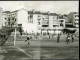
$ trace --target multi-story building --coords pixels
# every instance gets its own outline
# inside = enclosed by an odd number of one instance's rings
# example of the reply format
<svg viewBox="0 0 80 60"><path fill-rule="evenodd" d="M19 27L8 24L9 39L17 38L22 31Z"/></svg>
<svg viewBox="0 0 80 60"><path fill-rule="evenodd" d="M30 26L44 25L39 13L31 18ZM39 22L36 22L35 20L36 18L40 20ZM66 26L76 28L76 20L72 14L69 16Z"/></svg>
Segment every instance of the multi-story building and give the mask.
<svg viewBox="0 0 80 60"><path fill-rule="evenodd" d="M15 10L17 11L7 12L9 11L5 12L7 11L3 12L3 19L6 19L6 22L4 24L6 23L6 26L14 27L18 27L18 26L22 25L24 31L25 29L25 25L27 24L28 18L28 14L26 10L22 8L23 9Z"/></svg>
<svg viewBox="0 0 80 60"><path fill-rule="evenodd" d="M64 28L65 26L65 19L61 19L59 18L58 20L58 14L54 13L47 12L33 11L35 10L29 11L28 11L25 9L20 9L15 11L9 12L10 11L3 12L3 23L4 21L3 25L6 26L14 27L17 26L17 27L22 26L24 31L31 32L39 32L43 34L45 30L46 34L48 32L54 33L53 32L59 29L59 27L60 27Z"/></svg>
<svg viewBox="0 0 80 60"><path fill-rule="evenodd" d="M55 13L44 12L36 11L28 11L28 19L29 23L36 24L37 30L41 32L42 32L42 35L45 31L46 33L49 32L53 31L54 33L54 30L58 29L60 25L59 26L58 15Z"/></svg>
<svg viewBox="0 0 80 60"><path fill-rule="evenodd" d="M8 23L7 19L8 21L7 14L11 12L9 11L4 11L6 12L2 12L2 26L7 26L8 25L7 21Z"/></svg>
<svg viewBox="0 0 80 60"><path fill-rule="evenodd" d="M27 11L28 13L28 24L27 25L31 27L27 29L28 31L28 29L32 31L34 32L35 30L36 32L41 29L42 23L41 24L42 20L42 15L40 11L36 11L32 10L33 11ZM33 30L31 30L31 29L32 29Z"/></svg>
<svg viewBox="0 0 80 60"><path fill-rule="evenodd" d="M49 27L53 29L56 29L54 28L59 27L58 20L58 15L55 13L50 13L49 16Z"/></svg>
<svg viewBox="0 0 80 60"><path fill-rule="evenodd" d="M69 23L73 23L71 24L77 28L79 28L79 13L77 12L70 12L68 15L68 19Z"/></svg>

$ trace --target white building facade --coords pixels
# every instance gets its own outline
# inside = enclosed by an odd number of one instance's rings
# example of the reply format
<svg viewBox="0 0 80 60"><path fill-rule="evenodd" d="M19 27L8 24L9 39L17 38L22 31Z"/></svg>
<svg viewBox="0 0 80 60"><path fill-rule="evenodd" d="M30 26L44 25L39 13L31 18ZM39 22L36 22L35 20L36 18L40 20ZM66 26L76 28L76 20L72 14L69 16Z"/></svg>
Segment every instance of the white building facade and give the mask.
<svg viewBox="0 0 80 60"><path fill-rule="evenodd" d="M60 21L62 20L61 24L62 23L63 24L62 28L66 27L65 26L65 19L59 19L58 18L58 14L54 13L47 12L33 11L35 10L30 11L26 11L28 10L21 8L23 9L21 9L14 11L6 13L7 12L3 13L3 23L2 21L4 27L5 26L16 27L14 26L19 27L19 25L21 25L24 31L24 32L33 33L38 33L42 34L46 32L47 35L47 32L52 33L56 33L54 32L59 30L59 27L62 27L60 25Z"/></svg>
<svg viewBox="0 0 80 60"><path fill-rule="evenodd" d="M73 26L77 27L78 29L79 27L79 14L77 13L76 12L73 16Z"/></svg>
<svg viewBox="0 0 80 60"><path fill-rule="evenodd" d="M60 24L59 20L60 21L60 20L59 18L58 20L58 15L55 13L44 12L36 11L28 11L28 19L29 23L30 23L34 25L35 23L36 27L35 29L39 32L43 34L44 33L48 34L46 33L48 32L55 33L53 32L59 30ZM65 19L60 19L62 20L63 20L62 24L64 24L66 24L64 23L65 21L64 22ZM64 25L63 25L62 29L63 28L66 26ZM32 25L32 27L33 27L33 26Z"/></svg>
<svg viewBox="0 0 80 60"><path fill-rule="evenodd" d="M19 9L20 10L12 11L12 12L7 13L5 12L5 13L3 13L3 22L4 22L3 24L4 24L4 26L9 26L9 27L18 27L18 25L22 25L23 28L23 30L26 30L26 25L28 20L28 14L27 11L25 9ZM5 21L7 21L5 22ZM5 20L6 19L6 20ZM6 24L6 25L5 25Z"/></svg>

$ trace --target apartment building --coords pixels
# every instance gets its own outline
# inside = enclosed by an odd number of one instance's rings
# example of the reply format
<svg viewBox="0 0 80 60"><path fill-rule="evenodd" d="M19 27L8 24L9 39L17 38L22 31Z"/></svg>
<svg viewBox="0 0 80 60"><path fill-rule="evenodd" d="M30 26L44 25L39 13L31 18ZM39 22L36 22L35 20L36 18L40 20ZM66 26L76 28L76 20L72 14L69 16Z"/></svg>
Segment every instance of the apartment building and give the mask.
<svg viewBox="0 0 80 60"><path fill-rule="evenodd" d="M58 14L54 13L46 12L42 12L33 10L31 11L27 11L27 10L22 8L22 9L17 10L13 11L7 11L3 12L3 26L17 27L22 26L23 30L26 32L32 33L33 32L38 33L36 32L41 33L43 34L44 32L48 33L46 32L51 32L52 33L57 30L59 30L59 28L61 25L60 26L60 21L63 21L61 22L63 25L62 29L64 26L65 28L65 19L58 19Z"/></svg>
<svg viewBox="0 0 80 60"><path fill-rule="evenodd" d="M2 15L3 18L0 20L2 20L1 24L2 26L6 26L7 24L7 14L3 12Z"/></svg>
<svg viewBox="0 0 80 60"><path fill-rule="evenodd" d="M17 10L13 11L7 11L3 12L3 18L4 24L3 22L4 26L15 27L22 26L23 28L23 30L25 30L25 26L27 23L28 18L28 14L26 10L22 8L22 9ZM6 22L5 23L5 21L6 21Z"/></svg>
<svg viewBox="0 0 80 60"><path fill-rule="evenodd" d="M59 27L58 15L55 13L46 12L34 11L28 11L28 19L29 23L35 24L37 28L38 33L39 32L42 32L42 35L44 33L51 32L52 31L53 33L55 29L56 31Z"/></svg>
<svg viewBox="0 0 80 60"><path fill-rule="evenodd" d="M59 27L58 16L58 14L54 13L50 13L49 16L49 27L52 29L57 29L55 28Z"/></svg>
<svg viewBox="0 0 80 60"><path fill-rule="evenodd" d="M77 12L70 12L68 15L68 19L69 23L73 23L71 24L77 28L79 28L79 13Z"/></svg>
<svg viewBox="0 0 80 60"><path fill-rule="evenodd" d="M34 32L38 32L41 28L42 24L41 21L42 23L42 15L40 11L36 11L32 10L33 11L27 11L28 13L28 24L26 25L30 26L27 30L27 31L31 30L30 31ZM29 29L30 30L28 30L28 29Z"/></svg>

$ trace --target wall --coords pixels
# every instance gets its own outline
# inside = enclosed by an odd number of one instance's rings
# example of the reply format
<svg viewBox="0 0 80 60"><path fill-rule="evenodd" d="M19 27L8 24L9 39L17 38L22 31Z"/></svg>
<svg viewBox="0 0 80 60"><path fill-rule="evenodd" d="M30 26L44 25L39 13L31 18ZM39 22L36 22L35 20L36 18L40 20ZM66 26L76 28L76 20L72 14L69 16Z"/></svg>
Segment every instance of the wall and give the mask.
<svg viewBox="0 0 80 60"><path fill-rule="evenodd" d="M79 14L77 13L73 15L73 25L77 27L79 27ZM76 16L76 17L75 18L75 16Z"/></svg>
<svg viewBox="0 0 80 60"><path fill-rule="evenodd" d="M22 24L23 30L27 31L25 30L27 29L26 26L28 22L28 14L26 10L24 9L20 9L17 14L17 22L18 24Z"/></svg>
<svg viewBox="0 0 80 60"><path fill-rule="evenodd" d="M4 13L2 15L2 25L5 26L7 25L7 15L8 14ZM5 23L6 23L6 24L5 25Z"/></svg>
<svg viewBox="0 0 80 60"><path fill-rule="evenodd" d="M49 16L49 28L53 28L53 16Z"/></svg>
<svg viewBox="0 0 80 60"><path fill-rule="evenodd" d="M68 16L68 21L69 23L73 23L73 13L69 13Z"/></svg>

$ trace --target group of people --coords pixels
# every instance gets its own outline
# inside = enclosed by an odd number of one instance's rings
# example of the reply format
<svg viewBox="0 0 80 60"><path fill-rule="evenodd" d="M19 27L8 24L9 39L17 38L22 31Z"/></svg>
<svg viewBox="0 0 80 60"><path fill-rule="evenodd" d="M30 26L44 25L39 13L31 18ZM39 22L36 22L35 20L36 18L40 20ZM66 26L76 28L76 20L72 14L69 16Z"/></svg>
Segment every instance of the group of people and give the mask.
<svg viewBox="0 0 80 60"><path fill-rule="evenodd" d="M74 41L74 36L75 35L71 34L72 35L68 34L66 39L67 45L70 41L71 38L72 40L73 43Z"/></svg>
<svg viewBox="0 0 80 60"><path fill-rule="evenodd" d="M66 39L67 45L70 41L71 39L73 43L74 41L74 34L68 34L66 35ZM33 38L31 36L27 36L27 39L26 38L25 43L27 41L29 46L30 44L30 40ZM58 34L57 37L57 43L61 42L60 41L61 34ZM49 37L50 39L50 36Z"/></svg>
<svg viewBox="0 0 80 60"><path fill-rule="evenodd" d="M70 41L71 39L73 43L74 41L74 34L67 34L66 39L67 45ZM58 44L60 39L61 34L58 34L57 39Z"/></svg>

